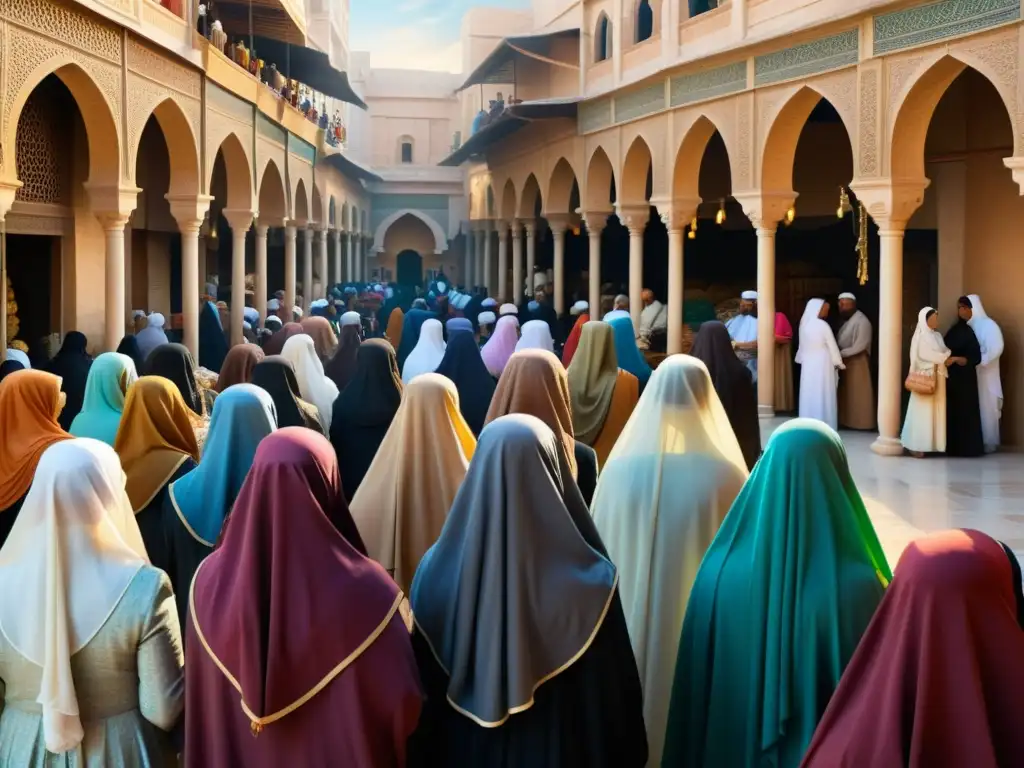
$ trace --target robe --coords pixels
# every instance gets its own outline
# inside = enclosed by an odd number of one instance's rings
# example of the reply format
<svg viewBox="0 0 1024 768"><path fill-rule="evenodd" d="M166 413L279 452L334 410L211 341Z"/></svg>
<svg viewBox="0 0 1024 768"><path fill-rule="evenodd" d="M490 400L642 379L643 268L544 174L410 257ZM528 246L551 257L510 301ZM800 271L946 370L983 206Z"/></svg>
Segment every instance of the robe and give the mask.
<svg viewBox="0 0 1024 768"><path fill-rule="evenodd" d="M168 489L171 484L195 468L197 464L189 457L177 468L173 474L156 493L151 501L135 515L151 564L164 571L168 571L172 558L172 544L167 537L164 519L164 506L169 505L168 496ZM172 578L172 583L175 589L176 599L180 602L179 609L187 605L188 593L187 587L183 596L178 594L179 583Z"/></svg>
<svg viewBox="0 0 1024 768"><path fill-rule="evenodd" d="M978 301L975 306L974 317L968 322L977 337L981 350L982 358L977 370L983 436L986 452L991 452L997 449L1000 443L1000 422L1003 403L1003 394L999 366L999 361L1004 349L1004 340L999 326L985 314Z"/></svg>
<svg viewBox="0 0 1024 768"><path fill-rule="evenodd" d="M755 315L748 315L738 314L726 323L726 327L733 342L740 343L756 342L758 338L758 321ZM751 372L753 381L757 383L757 349L750 350L736 350L736 355L747 367Z"/></svg>
<svg viewBox="0 0 1024 768"><path fill-rule="evenodd" d="M979 399L977 368L982 358L980 346L974 332L966 321L960 320L946 333L945 343L953 356L967 358L967 364L963 366L955 365L949 367L946 391L946 451L949 456L974 457L984 454L984 446Z"/></svg>
<svg viewBox="0 0 1024 768"><path fill-rule="evenodd" d="M837 369L843 365L843 359L830 327L827 322L819 318L813 318L801 324L799 344L796 361L801 367L798 415L803 418L814 418L824 422L834 429L838 427Z"/></svg>
<svg viewBox="0 0 1024 768"><path fill-rule="evenodd" d="M666 306L655 299L651 304L644 307L641 312L640 321L640 332L648 336L653 332L663 332L667 330L667 311Z"/></svg>
<svg viewBox="0 0 1024 768"><path fill-rule="evenodd" d="M912 341L910 371L933 372L936 382L935 392L931 396L911 392L905 420L901 433L901 443L908 451L920 453L946 452L946 385L948 368L944 364L951 352L945 346L942 336L936 330L921 334L916 357L913 354L914 346Z"/></svg>
<svg viewBox="0 0 1024 768"><path fill-rule="evenodd" d="M858 309L840 328L836 340L846 368L839 376L838 409L838 424L843 427L860 430L873 430L876 425L876 416L873 385L870 368L870 353L872 338L872 328L870 320Z"/></svg>
<svg viewBox="0 0 1024 768"><path fill-rule="evenodd" d="M775 333L776 341L774 359L774 410L778 413L786 413L794 411L796 406L794 398L793 376L792 327L784 313L776 312Z"/></svg>

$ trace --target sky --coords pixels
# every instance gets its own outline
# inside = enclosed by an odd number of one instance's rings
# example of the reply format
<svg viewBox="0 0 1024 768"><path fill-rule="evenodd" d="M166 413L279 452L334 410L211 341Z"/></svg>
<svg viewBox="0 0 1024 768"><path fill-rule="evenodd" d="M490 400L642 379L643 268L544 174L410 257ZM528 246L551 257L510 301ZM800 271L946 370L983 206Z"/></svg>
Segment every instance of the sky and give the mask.
<svg viewBox="0 0 1024 768"><path fill-rule="evenodd" d="M461 47L459 41L462 18L468 9L481 6L523 9L530 7L530 0L350 0L349 46L352 51L371 51L371 65L377 68L399 68L456 72L461 72Z"/></svg>

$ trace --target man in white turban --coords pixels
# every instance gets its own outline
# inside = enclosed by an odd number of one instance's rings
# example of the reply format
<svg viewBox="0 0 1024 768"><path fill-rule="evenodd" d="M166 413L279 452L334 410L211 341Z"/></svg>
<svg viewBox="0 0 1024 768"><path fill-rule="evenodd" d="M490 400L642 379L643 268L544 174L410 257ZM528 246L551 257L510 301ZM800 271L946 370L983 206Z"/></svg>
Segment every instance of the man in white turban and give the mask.
<svg viewBox="0 0 1024 768"><path fill-rule="evenodd" d="M971 303L968 322L977 337L982 355L981 364L976 367L977 374L984 446L986 452L994 452L1000 445L1000 422L1003 403L1003 390L1001 384L1000 359L1004 349L1004 339L1000 328L987 314L978 295L974 294L968 296Z"/></svg>
<svg viewBox="0 0 1024 768"><path fill-rule="evenodd" d="M873 385L870 368L870 358L872 339L872 326L866 315L857 308L855 294L846 292L839 295L839 312L843 322L838 332L836 340L846 367L839 375L838 406L838 424L843 427L861 430L874 430L876 423L876 415Z"/></svg>
<svg viewBox="0 0 1024 768"><path fill-rule="evenodd" d="M725 324L733 343L733 347L737 356L751 372L753 381L757 382L757 347L758 327L756 302L758 293L749 290L742 292L739 313Z"/></svg>
<svg viewBox="0 0 1024 768"><path fill-rule="evenodd" d="M575 302L569 311L569 315L576 316L589 312L589 302L581 300Z"/></svg>
<svg viewBox="0 0 1024 768"><path fill-rule="evenodd" d="M518 315L518 309L515 304L510 303L502 304L499 310L499 316L512 315Z"/></svg>

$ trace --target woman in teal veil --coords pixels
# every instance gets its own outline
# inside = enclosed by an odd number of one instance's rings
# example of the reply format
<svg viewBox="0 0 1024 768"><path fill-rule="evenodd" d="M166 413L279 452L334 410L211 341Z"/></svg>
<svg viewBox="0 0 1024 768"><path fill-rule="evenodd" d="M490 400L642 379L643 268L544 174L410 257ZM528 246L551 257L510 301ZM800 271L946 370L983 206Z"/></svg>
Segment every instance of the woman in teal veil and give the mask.
<svg viewBox="0 0 1024 768"><path fill-rule="evenodd" d="M818 420L796 419L778 429L725 519L703 561L691 591L679 647L662 766L769 766L797 768L840 677L891 580L891 572L849 470L845 450L837 433Z"/></svg>
<svg viewBox="0 0 1024 768"><path fill-rule="evenodd" d="M82 409L71 424L69 432L72 436L96 439L113 446L124 407L126 394L129 388L138 378L135 363L130 357L115 352L101 354L93 362L87 378Z"/></svg>

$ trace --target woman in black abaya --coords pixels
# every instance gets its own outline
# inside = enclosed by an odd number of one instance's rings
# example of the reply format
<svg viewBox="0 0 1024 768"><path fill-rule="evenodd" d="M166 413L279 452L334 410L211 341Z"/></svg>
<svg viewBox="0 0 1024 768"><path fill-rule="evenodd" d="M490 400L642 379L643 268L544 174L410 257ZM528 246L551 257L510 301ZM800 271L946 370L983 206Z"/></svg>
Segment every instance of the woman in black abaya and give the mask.
<svg viewBox="0 0 1024 768"><path fill-rule="evenodd" d="M74 419L82 409L86 384L93 359L86 353L87 337L79 331L71 331L66 336L60 349L47 368L49 372L61 378L61 390L66 396L66 403L58 419L61 428L67 431Z"/></svg>
<svg viewBox="0 0 1024 768"><path fill-rule="evenodd" d="M951 456L975 457L984 455L984 449L976 367L981 363L981 349L975 333L963 316L963 310L972 308L969 297L963 296L958 300L958 320L945 335L945 343L952 353L951 357L964 357L967 361L965 365L952 365L947 368L948 376L946 387L946 453Z"/></svg>
<svg viewBox="0 0 1024 768"><path fill-rule="evenodd" d="M483 427L496 387L495 381L490 375L482 359L474 334L466 332L456 332L450 336L444 356L436 372L449 378L456 386L459 393L460 409L474 435L478 436Z"/></svg>

